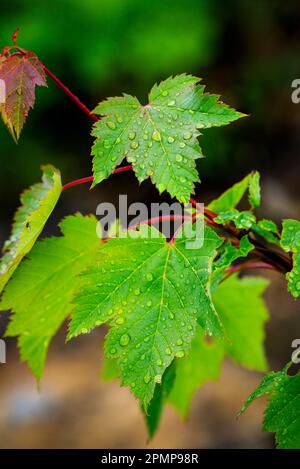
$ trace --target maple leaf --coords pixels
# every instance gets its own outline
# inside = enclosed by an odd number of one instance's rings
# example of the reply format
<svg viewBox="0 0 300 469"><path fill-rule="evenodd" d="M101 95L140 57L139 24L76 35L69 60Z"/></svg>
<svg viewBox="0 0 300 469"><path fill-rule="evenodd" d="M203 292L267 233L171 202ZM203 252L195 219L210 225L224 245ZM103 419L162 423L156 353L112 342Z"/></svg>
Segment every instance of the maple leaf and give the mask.
<svg viewBox="0 0 300 469"><path fill-rule="evenodd" d="M80 286L83 280L79 275L83 270L93 263L94 257L99 247L100 241L96 233L97 220L94 216L86 217L79 214L66 217L59 225L64 236L58 237L46 238L36 244L25 261L21 265L5 289L0 306L2 310L12 309L13 313L11 321L6 332L6 336L17 336L22 360L27 361L35 376L40 379L43 371L46 354L50 341L62 323L72 310L72 300L74 293Z"/></svg>
<svg viewBox="0 0 300 469"><path fill-rule="evenodd" d="M35 184L21 194L21 205L15 213L11 236L6 242L3 249L4 254L0 262L0 293L7 282L25 255L30 251L37 239L56 204L61 193L61 183L60 172L54 166L49 165L42 167L43 173L42 182Z"/></svg>
<svg viewBox="0 0 300 469"><path fill-rule="evenodd" d="M288 370L291 364L289 363L284 369L278 372L273 372L266 374L258 387L248 398L241 410L240 414L245 411L248 406L256 399L268 394L268 404L264 414L263 431L276 432L276 442L279 448L286 449L299 449L300 445L300 372L293 376L288 375Z"/></svg>
<svg viewBox="0 0 300 469"><path fill-rule="evenodd" d="M287 219L283 221L283 226L281 238L281 246L285 251L293 253L293 266L292 271L287 273L286 277L288 281L288 288L291 294L296 298L300 296L300 222L296 220Z"/></svg>
<svg viewBox="0 0 300 469"><path fill-rule="evenodd" d="M197 138L200 134L199 129L225 125L243 116L223 103L218 101L219 96L204 93L204 86L198 84L199 78L184 74L169 78L152 88L149 95L149 103L145 106L141 105L137 98L125 94L121 97L110 98L98 105L94 112L103 117L94 124L92 135L97 138L92 150L93 155L94 185L99 183L110 175L117 165L125 158L132 164L134 171L140 183L149 176L160 192L167 190L172 197L176 197L183 202L188 202L190 196L194 189L194 183L199 180L195 160L203 156Z"/></svg>
<svg viewBox="0 0 300 469"><path fill-rule="evenodd" d="M181 358L188 352L197 321L211 334L222 335L223 331L219 318L212 304L210 294L210 282L211 266L217 248L223 242L209 227L205 228L203 247L198 249L186 249L185 245L186 239L182 238L171 245L162 234L153 228L142 226L135 239L113 239L100 246L97 256L96 265L83 274L86 283L74 300L76 305L69 328L69 338L85 333L104 323L108 323L111 327L106 339L105 352L108 358L117 358L121 371L123 384L130 387L146 408L152 398L155 387L160 381L165 370L171 363L175 357Z"/></svg>
<svg viewBox="0 0 300 469"><path fill-rule="evenodd" d="M44 69L42 64L34 53L30 52L26 52L24 56L21 57L17 55L8 56L0 61L0 80L4 81L5 98L0 105L0 109L3 121L16 141L19 139L21 131L28 115L30 109L33 108L35 101L35 86L47 86Z"/></svg>

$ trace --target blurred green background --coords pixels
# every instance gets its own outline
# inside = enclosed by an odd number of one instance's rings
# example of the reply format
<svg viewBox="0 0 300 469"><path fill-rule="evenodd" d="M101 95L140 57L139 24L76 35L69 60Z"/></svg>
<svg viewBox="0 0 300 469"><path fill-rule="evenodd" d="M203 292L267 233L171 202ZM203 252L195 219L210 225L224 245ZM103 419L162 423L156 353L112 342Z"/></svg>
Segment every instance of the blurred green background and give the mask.
<svg viewBox="0 0 300 469"><path fill-rule="evenodd" d="M205 202L253 169L261 170L264 202L260 214L274 218L300 217L300 155L300 106L291 102L291 82L300 76L300 6L297 0L129 0L0 0L0 47L7 46L16 27L20 27L19 44L26 49L33 50L47 66L91 108L104 98L125 92L135 95L145 103L151 85L171 75L186 72L202 77L211 92L220 93L225 102L250 116L228 127L208 130L201 139L206 159L198 162L202 184L197 187L197 195ZM36 398L33 382L25 366L18 365L13 343L7 365L0 368L0 397L12 413L0 414L0 446L61 446L143 446L146 438L140 416L136 414L134 401L122 390L92 381L97 370L99 336L93 336L89 345L84 337L66 350L61 336L51 348L44 397ZM91 121L48 79L48 89L38 89L35 109L30 114L19 143L15 145L4 126L0 122L1 185L0 242L8 235L12 216L17 205L20 191L40 178L40 164L52 163L61 169L64 182L91 174L90 137ZM184 425L172 414L166 418L163 428L154 441L154 445L186 447L191 440L194 447L246 447L272 446L272 439L260 432L261 408L245 417L242 424L235 423L234 413L258 381L258 376L227 364L221 384L201 395L190 422ZM109 180L89 193L88 187L79 187L65 193L46 231L55 233L55 222L61 215L80 210L93 213L100 200L116 200L118 193L128 192L132 200L150 201L159 197L148 181L139 186L132 175L123 174ZM267 350L272 368L279 367L289 359L291 340L296 337L299 308L287 295L282 280L269 274L275 284L266 296L274 319L267 330ZM87 378L74 402L68 393L74 375ZM129 411L127 426L120 415L121 400ZM64 373L64 360L71 361L72 377ZM83 358L89 351L94 357L94 367L87 364ZM54 405L58 420L47 422ZM82 416L72 412L71 404L82 408ZM66 438L64 433L70 425L77 429ZM104 399L108 406L98 408L98 402ZM90 408L86 408L85 392L89 395ZM110 401L110 392L115 398L115 408ZM111 436L102 431L108 425ZM47 401L47 385L52 399ZM216 412L208 412L207 406L213 407ZM228 415L222 406L233 410Z"/></svg>

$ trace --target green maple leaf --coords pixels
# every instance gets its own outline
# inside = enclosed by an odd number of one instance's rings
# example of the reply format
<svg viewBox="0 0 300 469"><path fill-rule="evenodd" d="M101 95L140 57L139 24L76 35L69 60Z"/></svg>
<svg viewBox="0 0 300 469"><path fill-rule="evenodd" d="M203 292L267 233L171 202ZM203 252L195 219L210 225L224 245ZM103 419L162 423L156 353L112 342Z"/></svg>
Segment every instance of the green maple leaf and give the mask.
<svg viewBox="0 0 300 469"><path fill-rule="evenodd" d="M211 302L210 291L211 265L217 249L223 241L209 228L205 227L203 247L196 249L186 249L186 238L177 239L174 244L167 243L165 237L153 228L142 226L133 239L113 239L99 247L96 266L88 270L84 275L86 283L75 299L76 306L70 325L69 338L88 332L96 326L107 323L111 326L106 339L105 350L107 358L117 358L122 375L122 384L129 386L146 408L152 398L156 384L160 382L165 369L170 365L175 357L183 357L188 351L194 334L197 321L211 334L222 335L223 331L219 318Z"/></svg>
<svg viewBox="0 0 300 469"><path fill-rule="evenodd" d="M35 101L35 86L47 86L45 73L43 65L35 54L31 52L27 52L24 56L20 57L14 55L6 57L2 57L0 61L0 79L4 84L4 99L0 106L0 113L5 124L8 128L13 138L17 141L19 137L30 109L33 108Z"/></svg>
<svg viewBox="0 0 300 469"><path fill-rule="evenodd" d="M61 180L59 171L51 166L44 166L43 171L42 182L35 184L21 194L21 205L16 212L10 238L5 244L3 249L4 254L0 262L0 293L11 276L23 258L31 249L36 241L59 198L61 191Z"/></svg>
<svg viewBox="0 0 300 469"><path fill-rule="evenodd" d="M214 292L217 286L221 280L224 273L227 268L231 266L234 261L238 259L247 257L248 254L254 249L254 245L250 242L248 236L246 235L241 238L239 246L232 245L230 241L225 242L219 249L219 256L215 261L213 265L212 284L212 291Z"/></svg>
<svg viewBox="0 0 300 469"><path fill-rule="evenodd" d="M240 181L236 183L222 194L216 199L211 202L208 207L211 210L219 214L222 212L228 212L234 210L239 203L243 197L247 190L249 190L248 198L250 205L254 208L260 206L260 176L258 172L252 172L246 176Z"/></svg>
<svg viewBox="0 0 300 469"><path fill-rule="evenodd" d="M243 211L241 212L235 209L222 212L213 220L217 223L222 224L232 221L238 229L243 229L247 230L251 229L256 222L256 217L252 212L248 211Z"/></svg>
<svg viewBox="0 0 300 469"><path fill-rule="evenodd" d="M276 441L279 448L299 449L300 445L300 373L290 377L287 373L290 363L282 371L269 373L264 377L256 390L249 396L240 413L244 412L249 405L256 399L264 395L268 395L268 404L264 414L263 431L276 432Z"/></svg>
<svg viewBox="0 0 300 469"><path fill-rule="evenodd" d="M94 112L102 117L94 126L92 134L96 139L92 152L94 156L93 164L94 174L94 185L108 177L116 167L126 158L132 165L138 179L141 183L149 176L161 194L165 189L173 196L183 202L188 202L190 196L194 189L194 183L199 180L196 168L195 160L203 156L197 138L200 134L199 129L225 125L243 116L223 103L218 101L219 96L204 93L204 86L196 84L200 80L190 75L182 75L169 78L152 88L149 95L149 103L145 106L141 105L137 98L124 94L123 97L110 98L98 105Z"/></svg>
<svg viewBox="0 0 300 469"><path fill-rule="evenodd" d="M6 332L6 336L17 336L22 360L27 361L35 376L40 379L44 366L45 359L49 343L65 319L72 311L72 300L74 293L81 285L82 279L78 274L92 263L101 242L96 234L97 220L93 217L84 217L80 215L66 217L60 224L63 236L50 238L46 238L35 245L28 257L21 265L5 289L0 306L2 310L12 309L14 313Z"/></svg>
<svg viewBox="0 0 300 469"><path fill-rule="evenodd" d="M289 219L283 221L283 226L281 238L281 246L285 251L293 253L293 268L291 272L288 272L286 276L288 281L288 288L291 294L296 298L300 296L300 222L296 220L287 220Z"/></svg>
<svg viewBox="0 0 300 469"><path fill-rule="evenodd" d="M233 276L219 285L213 297L214 304L224 326L227 337L223 340L219 339L208 343L203 332L200 328L192 344L191 351L187 357L176 364L176 377L173 389L170 394L169 400L183 417L187 417L194 393L201 386L209 381L218 379L224 356L228 356L238 363L247 368L258 370L265 370L267 366L263 344L264 340L264 325L268 317L267 310L261 297L268 283L265 279L257 277L245 277L240 280L237 276Z"/></svg>
<svg viewBox="0 0 300 469"><path fill-rule="evenodd" d="M262 219L257 222L257 223L252 225L252 231L256 233L258 235L263 238L268 242L280 246L280 236L277 225L271 220L266 219Z"/></svg>

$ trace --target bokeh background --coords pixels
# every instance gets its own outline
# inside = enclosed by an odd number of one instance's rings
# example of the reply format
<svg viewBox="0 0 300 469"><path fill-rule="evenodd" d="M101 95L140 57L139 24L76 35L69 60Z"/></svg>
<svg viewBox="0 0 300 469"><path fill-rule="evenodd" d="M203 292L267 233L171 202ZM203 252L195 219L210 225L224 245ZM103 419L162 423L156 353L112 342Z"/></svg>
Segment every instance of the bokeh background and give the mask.
<svg viewBox="0 0 300 469"><path fill-rule="evenodd" d="M10 36L20 26L19 44L24 48L35 51L44 63L92 109L103 98L126 92L137 96L144 102L153 83L173 74L188 72L203 78L209 91L220 93L225 101L250 116L228 127L207 130L201 140L207 158L199 162L202 184L197 187L197 195L204 203L255 168L262 172L263 203L258 215L274 218L279 224L282 218L300 217L300 106L291 102L291 82L300 76L300 3L295 0L83 0L0 0L0 48L10 43ZM103 331L99 330L64 345L65 327L51 345L41 392L37 393L34 381L26 366L19 363L15 340L8 340L7 365L0 364L0 448L31 448L146 447L146 433L143 420L135 401L126 389L120 389L118 383L104 383L99 380ZM91 174L90 137L91 121L49 80L49 89L38 89L35 110L30 114L19 144L15 145L4 126L0 122L0 201L0 242L8 236L12 217L17 206L20 191L40 179L40 164L51 163L61 168L64 182ZM195 397L190 418L183 423L171 408L165 411L161 427L149 447L248 448L273 447L273 436L261 432L264 401L255 403L243 417L237 420L235 416L247 396L259 382L260 374L244 370L230 362L226 362L219 382L205 385ZM266 331L266 348L271 369L279 369L290 357L292 339L300 337L300 305L287 295L285 281L277 274L261 272L273 281L265 296L272 316ZM110 179L91 191L83 185L64 193L44 233L57 233L56 223L63 215L76 212L93 213L100 200L115 202L119 193L128 193L129 201L158 201L157 191L147 181L140 186L131 174L121 174ZM0 318L0 333L4 331L8 315Z"/></svg>

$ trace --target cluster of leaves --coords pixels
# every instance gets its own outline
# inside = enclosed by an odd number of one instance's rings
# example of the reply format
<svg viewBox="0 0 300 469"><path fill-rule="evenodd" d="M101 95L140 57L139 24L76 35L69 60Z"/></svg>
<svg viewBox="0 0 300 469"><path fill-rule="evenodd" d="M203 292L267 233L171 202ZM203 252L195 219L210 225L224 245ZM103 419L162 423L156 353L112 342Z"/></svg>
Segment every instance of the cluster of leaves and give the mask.
<svg viewBox="0 0 300 469"><path fill-rule="evenodd" d="M27 361L38 381L42 376L48 347L52 338L65 320L69 319L68 340L104 324L109 326L104 348L105 358L104 376L119 377L141 403L151 437L157 428L164 403L170 402L184 417L188 413L193 395L199 386L218 377L225 355L246 368L263 371L268 368L264 350L264 326L268 316L262 297L268 281L258 277L239 278L233 271L241 262L262 259L261 246L268 247L270 266L287 272L288 288L294 297L300 296L300 222L293 220L284 220L281 234L272 220L257 220L253 210L260 205L260 178L257 172L251 173L211 203L205 214L206 223L201 247L188 250L186 235L168 241L163 234L147 224L139 226L130 238L115 237L104 242L97 235L97 219L93 216L71 215L60 222L61 236L36 241L61 194L60 173L55 168L48 166L43 169L43 181L33 186L21 196L21 206L17 211L10 239L6 242L0 268L1 308L14 312L5 335L18 337L22 360ZM198 140L200 129L227 124L243 116L219 101L219 96L207 94L196 77L181 74L154 86L149 95L149 104L143 106L133 96L111 98L99 104L94 112L101 117L93 126L94 185L108 177L126 157L140 182L149 176L160 192L165 190L182 202L187 202L194 190L194 183L199 180L195 160L203 155ZM35 84L45 84L40 62L30 53L11 55L7 49L2 55L0 74L5 83L6 95L0 111L5 122L17 139L32 101ZM278 398L275 388L278 383L293 397L299 395L299 377L287 377L284 373L268 375L248 402L267 391L273 395L269 405L265 428L276 432L279 445L300 445L299 434L289 436L300 417L292 404L291 414L296 420L286 418L284 431L277 415L283 410L287 400ZM248 192L249 210L239 211L237 206ZM283 254L283 250L291 254L292 260Z"/></svg>

